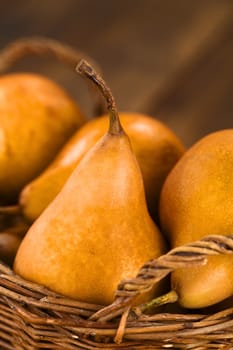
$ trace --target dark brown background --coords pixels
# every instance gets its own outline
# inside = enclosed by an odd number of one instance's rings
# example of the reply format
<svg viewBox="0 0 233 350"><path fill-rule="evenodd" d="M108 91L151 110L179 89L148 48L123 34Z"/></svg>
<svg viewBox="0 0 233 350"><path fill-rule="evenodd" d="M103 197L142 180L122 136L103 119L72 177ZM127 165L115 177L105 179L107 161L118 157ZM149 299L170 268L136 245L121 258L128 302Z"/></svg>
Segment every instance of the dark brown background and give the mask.
<svg viewBox="0 0 233 350"><path fill-rule="evenodd" d="M203 135L218 129L233 127L233 1L217 0L73 0L44 1L32 0L10 1L0 0L0 47L22 36L34 35L49 36L75 46L94 58L101 66L106 80L111 87L116 98L119 109L148 113L166 122L182 139L188 147ZM44 58L29 58L14 66L13 70L33 70L46 74L65 86L75 97L88 114L91 102L84 82L73 72L52 59Z"/></svg>

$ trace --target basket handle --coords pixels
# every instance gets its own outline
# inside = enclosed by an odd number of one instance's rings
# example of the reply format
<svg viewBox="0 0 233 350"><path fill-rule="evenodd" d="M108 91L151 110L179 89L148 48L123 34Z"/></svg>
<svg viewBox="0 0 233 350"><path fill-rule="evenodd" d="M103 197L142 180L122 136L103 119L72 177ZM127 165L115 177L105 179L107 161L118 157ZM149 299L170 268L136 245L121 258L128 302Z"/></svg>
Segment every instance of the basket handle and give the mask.
<svg viewBox="0 0 233 350"><path fill-rule="evenodd" d="M207 256L221 254L233 254L233 235L224 236L222 235L209 235L198 241L191 243L172 249L166 254L161 256L157 259L149 261L141 267L136 277L132 279L122 281L118 286L115 295L115 299L113 303L101 309L91 316L90 320L107 321L115 317L129 312L132 303L137 296L151 290L155 284L161 280L177 268L183 268L206 264L207 260Z"/></svg>
<svg viewBox="0 0 233 350"><path fill-rule="evenodd" d="M1 50L0 51L0 73L2 73L9 69L11 66L22 58L29 55L34 55L38 56L45 55L50 55L54 56L57 60L71 67L74 71L77 64L80 60L84 58L89 60L94 67L100 72L101 72L99 65L95 60L91 58L85 53L75 48L60 41L45 37L34 36L30 37L23 37L16 40L10 43ZM91 93L94 101L93 113L95 117L96 116L101 115L105 110L103 101L96 92L90 83L89 88Z"/></svg>

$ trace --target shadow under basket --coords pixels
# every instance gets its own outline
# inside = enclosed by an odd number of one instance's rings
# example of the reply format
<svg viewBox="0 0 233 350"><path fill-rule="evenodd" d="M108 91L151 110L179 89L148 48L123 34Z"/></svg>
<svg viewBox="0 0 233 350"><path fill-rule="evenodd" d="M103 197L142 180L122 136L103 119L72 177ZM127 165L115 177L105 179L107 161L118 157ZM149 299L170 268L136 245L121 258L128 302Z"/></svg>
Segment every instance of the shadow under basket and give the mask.
<svg viewBox="0 0 233 350"><path fill-rule="evenodd" d="M208 255L233 253L233 235L227 236L206 236L201 240L172 250L155 260L147 262L140 270L135 278L120 283L116 292L115 302L105 307L76 301L57 294L37 284L26 281L18 276L7 266L0 262L0 349L28 349L122 349L193 349L197 350L212 349L233 349L233 306L214 313L207 312L193 313L160 312L155 308L153 312L146 312L145 304L132 308L132 303L135 297L149 290L156 283L175 269L204 263ZM153 305L153 300L146 305Z"/></svg>

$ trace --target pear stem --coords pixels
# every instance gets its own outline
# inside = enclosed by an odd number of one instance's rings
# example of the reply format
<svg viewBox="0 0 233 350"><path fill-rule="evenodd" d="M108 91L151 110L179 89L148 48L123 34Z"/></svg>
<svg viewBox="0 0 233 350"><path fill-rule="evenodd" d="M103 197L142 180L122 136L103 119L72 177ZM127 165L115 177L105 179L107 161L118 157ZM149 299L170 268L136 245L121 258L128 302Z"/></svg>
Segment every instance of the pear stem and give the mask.
<svg viewBox="0 0 233 350"><path fill-rule="evenodd" d="M18 205L13 205L11 206L0 206L0 216L1 214L8 215L17 215L21 213L21 207Z"/></svg>
<svg viewBox="0 0 233 350"><path fill-rule="evenodd" d="M167 293L161 296L157 297L146 303L142 304L139 306L134 308L133 310L137 316L141 315L143 312L148 311L149 311L155 307L157 307L170 303L174 303L178 300L178 296L176 292L173 290L172 290Z"/></svg>
<svg viewBox="0 0 233 350"><path fill-rule="evenodd" d="M101 92L106 101L108 112L109 110L110 122L109 129L108 133L117 135L123 132L123 129L121 124L116 106L115 100L109 87L108 87L103 79L86 60L82 59L79 63L76 68L76 71L83 76L89 79L94 83L95 83Z"/></svg>
<svg viewBox="0 0 233 350"><path fill-rule="evenodd" d="M82 58L85 57L101 72L99 65L91 58L86 54L79 50L62 42L53 39L42 37L34 37L23 37L12 42L3 48L0 52L0 73L4 72L11 67L14 63L18 61L22 58L29 55L52 55L56 57L59 61L69 66L73 69ZM91 94L93 91L94 107L94 115L99 115L104 112L103 103L96 95L91 88Z"/></svg>

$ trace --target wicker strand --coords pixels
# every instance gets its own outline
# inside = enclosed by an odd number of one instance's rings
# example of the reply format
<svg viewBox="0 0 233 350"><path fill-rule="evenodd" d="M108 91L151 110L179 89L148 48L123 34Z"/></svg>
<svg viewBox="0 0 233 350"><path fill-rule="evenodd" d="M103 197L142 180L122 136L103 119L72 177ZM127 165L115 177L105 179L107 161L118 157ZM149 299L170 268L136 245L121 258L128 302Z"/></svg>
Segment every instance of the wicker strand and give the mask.
<svg viewBox="0 0 233 350"><path fill-rule="evenodd" d="M95 60L85 53L77 49L62 42L57 40L44 37L37 36L33 37L23 37L12 42L0 51L0 73L2 73L9 69L12 65L22 58L29 55L50 55L54 57L59 61L71 67L74 71L77 64L80 60L84 58L88 60L95 68L99 72L101 72L101 69L99 65ZM93 114L96 116L101 115L105 110L105 106L103 100L99 98L99 94L97 94L95 89L89 83L89 88L93 98L94 102L94 109Z"/></svg>
<svg viewBox="0 0 233 350"><path fill-rule="evenodd" d="M36 55L40 55L49 54L54 56L60 61L70 66L74 69L77 64L81 59L85 57L100 72L100 68L98 64L91 58L87 56L87 54L68 45L56 40L48 38L34 36L36 37L23 37L19 39L12 42L0 51L0 72L4 72L16 62L23 57L31 54Z"/></svg>
<svg viewBox="0 0 233 350"><path fill-rule="evenodd" d="M129 280L122 281L118 286L116 293L115 301L110 305L96 312L91 318L93 320L111 320L114 315L114 318L117 310L118 315L122 313L127 305L131 304L137 296L151 290L155 284L165 277L174 270L178 268L183 268L206 264L208 255L225 254L233 253L233 235L226 236L212 235L196 242L172 249L166 254L161 256L157 259L148 262L142 266L136 278Z"/></svg>
<svg viewBox="0 0 233 350"><path fill-rule="evenodd" d="M122 342L122 338L123 338L126 326L126 324L130 309L130 306L128 306L124 312L121 318L117 331L116 335L114 339L115 343L120 344Z"/></svg>

